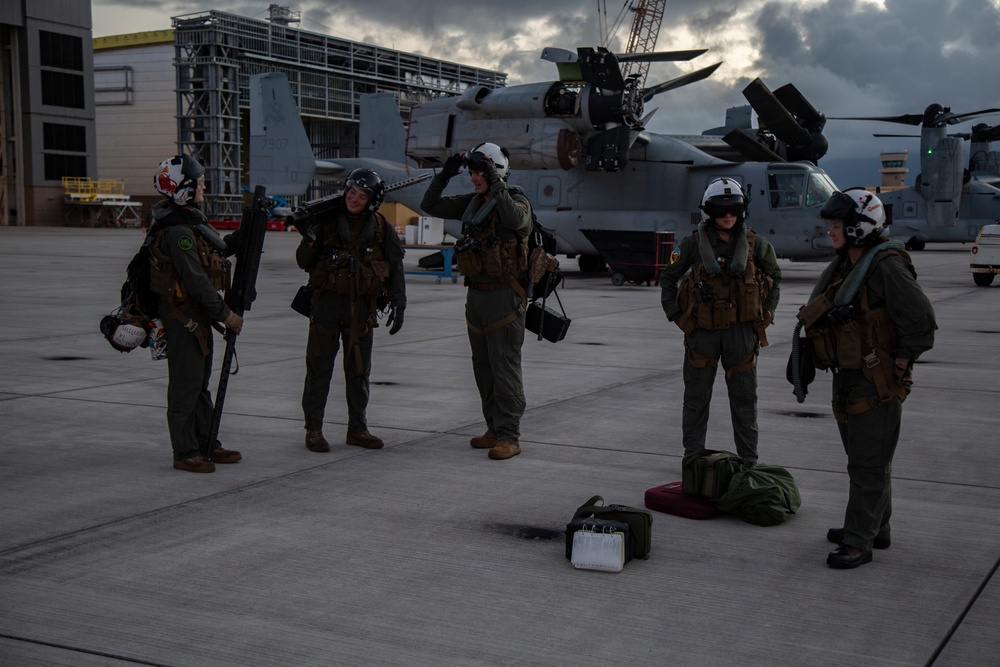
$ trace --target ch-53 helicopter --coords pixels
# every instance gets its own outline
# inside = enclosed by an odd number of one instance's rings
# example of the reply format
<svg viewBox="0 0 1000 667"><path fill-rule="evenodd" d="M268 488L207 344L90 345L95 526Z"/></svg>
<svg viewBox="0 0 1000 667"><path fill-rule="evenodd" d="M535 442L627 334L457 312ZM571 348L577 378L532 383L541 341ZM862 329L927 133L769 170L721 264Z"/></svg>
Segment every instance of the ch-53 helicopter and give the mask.
<svg viewBox="0 0 1000 667"><path fill-rule="evenodd" d="M1000 139L1000 126L990 126L984 123L975 125L969 133L948 134L946 127L978 117L1000 113L1000 109L994 108L959 114L951 112L950 108L934 103L925 108L924 113L886 117L871 117L829 118L833 120L862 120L890 122L921 127L920 142L920 171L914 186L880 193L878 198L893 211L892 236L905 240L908 249L921 250L927 242L972 242L983 225L992 224L1000 218L1000 153L991 150L991 142ZM963 143L965 139L971 140L970 158L966 168ZM899 137L912 135L874 134L878 137Z"/></svg>
<svg viewBox="0 0 1000 667"><path fill-rule="evenodd" d="M595 239L634 232L674 232L679 241L701 217L697 209L708 182L722 175L738 180L750 196L748 224L772 243L779 257L797 260L820 260L834 254L818 211L837 187L816 163L828 146L821 132L825 120L791 84L772 93L758 78L743 91L763 126L754 133L748 109L731 109L725 127L692 138L650 133L644 129L656 109L644 116L643 105L659 94L708 77L721 62L649 88L639 88L636 76L623 77L619 62L641 56L617 55L605 49L581 48L575 52L548 48L541 57L557 64L560 80L490 89L475 85L458 96L438 98L412 108L408 130L404 129L393 94L362 95L359 157L315 162L284 74L274 73L251 76L250 178L281 194L301 193L315 175L343 179L354 167L371 167L390 185L430 173L451 155L488 140L510 150L511 183L525 190L540 222L557 236L558 252L577 257L582 271L603 270L605 263ZM423 188L395 189L386 197L418 211ZM642 54L648 60L690 60L705 50ZM472 191L466 178L454 178L447 192ZM445 231L459 237L458 221L445 221ZM736 163L723 157L743 157Z"/></svg>

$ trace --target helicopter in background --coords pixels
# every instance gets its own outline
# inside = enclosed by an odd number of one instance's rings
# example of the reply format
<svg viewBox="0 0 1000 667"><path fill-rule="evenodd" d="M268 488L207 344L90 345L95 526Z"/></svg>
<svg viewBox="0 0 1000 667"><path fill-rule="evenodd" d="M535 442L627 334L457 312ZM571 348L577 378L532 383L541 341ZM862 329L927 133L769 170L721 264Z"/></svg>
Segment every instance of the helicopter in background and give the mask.
<svg viewBox="0 0 1000 667"><path fill-rule="evenodd" d="M598 239L639 232L673 232L679 241L700 219L699 205L707 183L723 175L738 181L750 197L748 224L770 241L779 257L797 260L822 260L834 254L818 211L837 187L816 163L827 148L821 132L824 119L790 84L780 89L787 105L757 79L744 92L764 126L754 134L748 122L729 122L710 136L682 137L647 132L645 126L657 109L647 113L643 107L657 95L700 80L712 74L721 62L649 88L638 87L637 77L624 77L619 63L626 59L687 60L702 54L703 50L620 56L601 48L545 49L541 57L558 65L559 80L489 89L478 85L457 96L438 98L412 108L408 129L404 127L394 95L386 93L361 96L359 157L316 162L313 156L286 79L280 72L251 76L250 176L253 184L265 184L272 193L300 194L314 177L342 180L356 167L374 168L389 186L441 166L448 156L489 140L510 151L511 184L521 187L531 201L538 219L557 239L559 253L577 257L582 271L600 271L606 266ZM422 189L399 188L386 197L419 211ZM472 190L466 178L454 178L445 194ZM444 221L447 233L460 236L458 221Z"/></svg>
<svg viewBox="0 0 1000 667"><path fill-rule="evenodd" d="M992 151L990 143L1000 138L1000 126L975 125L970 133L949 134L947 127L981 116L1000 114L1000 109L992 108L966 113L953 113L950 108L934 103L926 107L924 113L884 117L831 117L830 120L861 120L890 122L921 127L920 142L920 172L913 187L877 193L885 206L892 206L893 216L892 234L905 241L908 249L921 250L927 242L972 242L983 225L995 223L1000 217L1000 153ZM964 142L971 139L970 160L965 162ZM899 137L912 135L874 134L878 137Z"/></svg>

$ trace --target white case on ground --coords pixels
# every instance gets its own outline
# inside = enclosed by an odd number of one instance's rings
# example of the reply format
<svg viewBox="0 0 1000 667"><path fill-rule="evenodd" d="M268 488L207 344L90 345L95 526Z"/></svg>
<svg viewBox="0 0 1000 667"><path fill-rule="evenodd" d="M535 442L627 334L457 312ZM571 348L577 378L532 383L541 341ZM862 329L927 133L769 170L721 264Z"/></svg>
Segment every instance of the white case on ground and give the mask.
<svg viewBox="0 0 1000 667"><path fill-rule="evenodd" d="M573 540L571 562L574 568L595 570L609 572L618 572L622 571L625 561L624 533L620 532L609 533L581 530L574 533Z"/></svg>

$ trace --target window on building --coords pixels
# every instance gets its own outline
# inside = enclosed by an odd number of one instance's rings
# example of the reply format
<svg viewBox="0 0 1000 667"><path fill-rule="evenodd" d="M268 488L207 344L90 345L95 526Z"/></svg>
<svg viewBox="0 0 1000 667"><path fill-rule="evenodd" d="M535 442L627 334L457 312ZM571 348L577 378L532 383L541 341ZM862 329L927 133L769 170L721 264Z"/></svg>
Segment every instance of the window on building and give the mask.
<svg viewBox="0 0 1000 667"><path fill-rule="evenodd" d="M83 43L81 38L42 30L39 34L40 54L40 73L42 100L44 105L81 109L85 108L84 83Z"/></svg>
<svg viewBox="0 0 1000 667"><path fill-rule="evenodd" d="M42 103L46 105L81 109L85 108L83 76L59 72L42 70L41 74L42 94Z"/></svg>
<svg viewBox="0 0 1000 667"><path fill-rule="evenodd" d="M43 123L43 144L45 180L52 180L59 181L65 176L83 177L87 175L87 153L86 131L84 126L52 123Z"/></svg>
<svg viewBox="0 0 1000 667"><path fill-rule="evenodd" d="M40 52L41 56L40 63L42 67L49 67L80 72L84 71L83 58L83 43L80 37L50 32L42 30L39 34Z"/></svg>

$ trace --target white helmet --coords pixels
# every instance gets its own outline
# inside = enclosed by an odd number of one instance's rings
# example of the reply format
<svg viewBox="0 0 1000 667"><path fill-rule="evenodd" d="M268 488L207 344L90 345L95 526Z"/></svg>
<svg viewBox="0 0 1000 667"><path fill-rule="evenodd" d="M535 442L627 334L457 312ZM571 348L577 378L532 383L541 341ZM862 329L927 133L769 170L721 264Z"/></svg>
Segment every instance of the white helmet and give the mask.
<svg viewBox="0 0 1000 667"><path fill-rule="evenodd" d="M721 218L728 212L732 212L737 218L737 224L742 223L748 216L748 209L749 197L737 181L729 177L720 177L711 181L704 192L700 207L703 222L712 222L717 218Z"/></svg>
<svg viewBox="0 0 1000 667"><path fill-rule="evenodd" d="M853 187L840 192L835 192L824 205L820 213L820 217L827 220L842 220L844 225L844 234L848 245L858 247L864 246L868 241L881 237L886 228L886 213L882 202L875 195L860 187Z"/></svg>
<svg viewBox="0 0 1000 667"><path fill-rule="evenodd" d="M479 153L492 161L500 178L506 180L509 170L509 155L507 151L496 144L485 142L478 145L471 150L466 157L470 170L475 170L475 154Z"/></svg>
<svg viewBox="0 0 1000 667"><path fill-rule="evenodd" d="M100 325L101 332L112 346L121 352L129 352L146 342L148 335L146 329L141 325L128 320L124 321L115 316L109 315L102 318Z"/></svg>
<svg viewBox="0 0 1000 667"><path fill-rule="evenodd" d="M179 206L184 206L192 201L196 193L199 179L204 176L205 168L201 163L188 155L177 155L161 162L154 178L154 187L162 195L168 198Z"/></svg>

